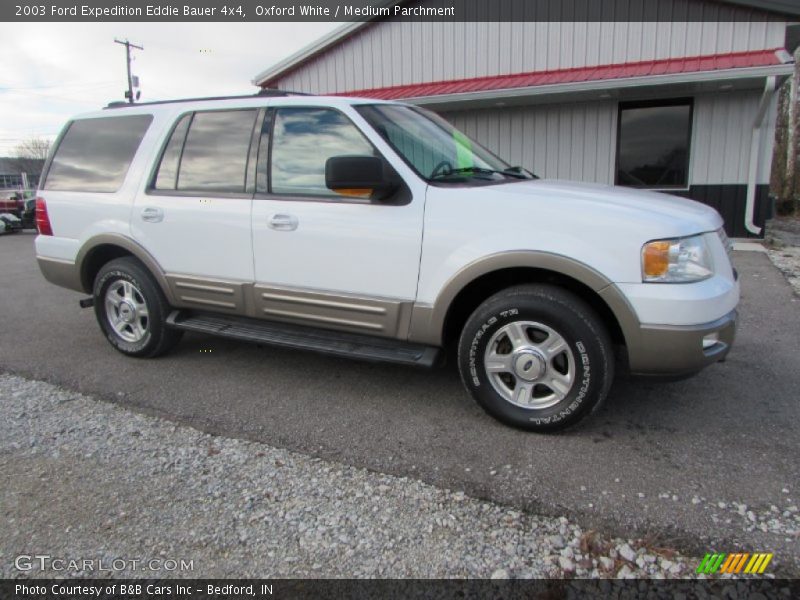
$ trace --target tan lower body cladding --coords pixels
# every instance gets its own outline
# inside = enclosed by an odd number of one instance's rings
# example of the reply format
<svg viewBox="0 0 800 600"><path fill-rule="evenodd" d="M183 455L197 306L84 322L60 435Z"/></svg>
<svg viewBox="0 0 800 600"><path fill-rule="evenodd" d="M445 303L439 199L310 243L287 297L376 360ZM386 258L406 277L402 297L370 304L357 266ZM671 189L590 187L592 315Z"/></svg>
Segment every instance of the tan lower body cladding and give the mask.
<svg viewBox="0 0 800 600"><path fill-rule="evenodd" d="M270 320L385 337L406 339L408 331L413 303L409 301L338 294L314 290L302 290L242 282L203 279L191 276L167 275L166 278L176 307L230 314L246 317Z"/></svg>

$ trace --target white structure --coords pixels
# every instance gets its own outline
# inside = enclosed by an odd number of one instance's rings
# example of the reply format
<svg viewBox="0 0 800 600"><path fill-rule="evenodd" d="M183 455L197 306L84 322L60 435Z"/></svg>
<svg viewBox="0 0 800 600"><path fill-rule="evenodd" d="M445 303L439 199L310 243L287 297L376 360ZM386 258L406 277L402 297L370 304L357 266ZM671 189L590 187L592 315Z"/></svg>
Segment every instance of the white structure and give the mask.
<svg viewBox="0 0 800 600"><path fill-rule="evenodd" d="M763 236L763 222L769 210L768 191L775 120L775 88L794 71L788 47L792 20L800 18L800 8L794 0L735 1L687 0L657 0L659 14L685 15L686 21L590 22L409 22L386 19L350 24L258 75L253 82L259 86L319 94L341 94L405 100L436 110L502 157L541 176L626 185L666 191L700 200L716 208L723 216L730 236ZM630 4L619 0L597 0L609 11ZM642 0L645 6L655 6L655 0Z"/></svg>

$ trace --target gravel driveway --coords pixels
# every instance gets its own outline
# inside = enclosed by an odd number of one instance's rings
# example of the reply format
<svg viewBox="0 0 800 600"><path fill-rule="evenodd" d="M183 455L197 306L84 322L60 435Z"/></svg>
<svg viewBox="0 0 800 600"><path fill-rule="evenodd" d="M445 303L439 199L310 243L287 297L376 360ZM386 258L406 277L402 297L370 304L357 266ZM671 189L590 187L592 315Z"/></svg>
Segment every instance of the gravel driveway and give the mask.
<svg viewBox="0 0 800 600"><path fill-rule="evenodd" d="M689 576L699 563L667 549L645 548L640 541L604 538L563 518L540 517L438 488L405 477L399 478L322 460L252 442L217 437L153 417L143 416L49 384L0 374L0 512L3 516L3 535L0 539L0 577L22 576L14 567L15 556L44 552L59 559L103 559L107 567L122 558L126 568L113 572L87 572L83 575L153 576L152 572L134 571L129 561L164 561L162 576L243 577L389 577L437 578L454 577L550 577L564 574L596 577ZM26 576L67 575L72 573L33 569Z"/></svg>

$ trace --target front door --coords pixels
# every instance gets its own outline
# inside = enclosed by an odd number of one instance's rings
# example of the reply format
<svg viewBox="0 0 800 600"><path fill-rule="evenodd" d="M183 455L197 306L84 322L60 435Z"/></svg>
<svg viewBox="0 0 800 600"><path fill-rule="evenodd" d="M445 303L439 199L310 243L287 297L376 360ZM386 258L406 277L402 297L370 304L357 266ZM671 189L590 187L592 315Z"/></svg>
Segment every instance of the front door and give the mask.
<svg viewBox="0 0 800 600"><path fill-rule="evenodd" d="M405 337L411 307L416 295L423 226L424 184L409 182L391 198L382 200L334 192L325 186L325 167L328 157L348 155L379 155L378 151L345 113L332 107L276 107L265 122L260 143L257 190L253 205L252 227L256 289L256 310L262 317L391 337Z"/></svg>

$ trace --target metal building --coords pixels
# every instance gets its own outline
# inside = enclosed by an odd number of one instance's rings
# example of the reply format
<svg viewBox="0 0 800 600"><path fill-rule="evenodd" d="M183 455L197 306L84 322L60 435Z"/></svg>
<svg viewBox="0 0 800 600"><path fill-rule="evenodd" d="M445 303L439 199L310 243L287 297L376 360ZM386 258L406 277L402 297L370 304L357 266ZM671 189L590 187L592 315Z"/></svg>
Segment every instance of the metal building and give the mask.
<svg viewBox="0 0 800 600"><path fill-rule="evenodd" d="M387 18L349 24L256 76L255 85L319 94L342 94L409 101L440 112L455 125L513 164L523 166L540 176L642 187L687 196L714 206L724 217L729 236L761 236L769 208L768 193L776 114L775 90L795 69L791 58L800 10L796 0L731 1L699 0L643 0L643 6L672 16L670 21L645 18L629 21L411 22ZM624 14L629 0L599 0L611 14Z"/></svg>

